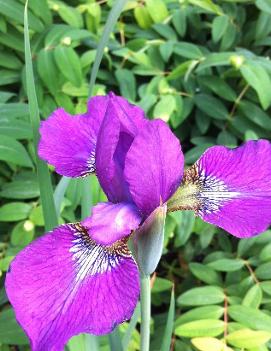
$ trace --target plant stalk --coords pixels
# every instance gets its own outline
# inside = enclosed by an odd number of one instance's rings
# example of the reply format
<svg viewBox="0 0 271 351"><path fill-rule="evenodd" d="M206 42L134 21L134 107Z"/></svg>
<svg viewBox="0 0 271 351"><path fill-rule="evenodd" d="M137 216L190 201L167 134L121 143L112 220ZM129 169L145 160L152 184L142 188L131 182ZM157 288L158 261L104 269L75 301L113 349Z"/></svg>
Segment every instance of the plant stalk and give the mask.
<svg viewBox="0 0 271 351"><path fill-rule="evenodd" d="M150 276L143 273L141 273L140 282L141 287L140 291L141 311L141 322L140 329L141 341L140 346L141 344L140 350L143 351L149 351L150 345L150 330L151 308L151 295L150 280Z"/></svg>

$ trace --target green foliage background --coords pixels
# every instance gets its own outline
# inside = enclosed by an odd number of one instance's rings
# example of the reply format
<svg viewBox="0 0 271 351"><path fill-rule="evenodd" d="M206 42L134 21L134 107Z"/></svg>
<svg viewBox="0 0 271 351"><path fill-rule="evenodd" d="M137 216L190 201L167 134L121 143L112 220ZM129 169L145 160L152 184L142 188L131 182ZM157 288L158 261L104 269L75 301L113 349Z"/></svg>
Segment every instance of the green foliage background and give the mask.
<svg viewBox="0 0 271 351"><path fill-rule="evenodd" d="M106 47L93 94L103 94L111 90L140 105L152 119L159 117L166 121L181 141L187 165L192 164L208 146L218 144L235 147L245 140L271 137L271 63L269 59L271 39L271 0L242 1L224 0L144 0L136 1L130 0L126 5ZM271 230L258 237L239 241L217 228L203 222L188 211L170 214L167 219L165 249L152 288L152 351L169 349L162 343L167 317L169 330L171 319L174 318L173 333L171 349L178 351L242 351L266 351L271 349ZM24 0L0 0L0 251L1 282L3 287L5 273L13 256L45 230L41 208L39 187L35 174L34 146L27 102L24 54L23 19ZM59 105L71 113L83 113L86 108L89 76L95 57L97 45L113 2L102 0L61 1L29 0L29 23L36 89L41 116L45 119ZM82 198L87 187L93 204L104 199L94 176L89 183L59 177L51 170L55 193L55 200L60 222L73 222L80 219ZM17 324L2 286L0 293L0 350L29 350L28 341ZM103 337L94 340L82 334L69 342L69 351L108 350L111 338ZM139 350L139 333L135 327L139 317L137 311L130 326L126 323L119 328L125 350ZM168 314L173 281L176 295L175 319L173 299Z"/></svg>

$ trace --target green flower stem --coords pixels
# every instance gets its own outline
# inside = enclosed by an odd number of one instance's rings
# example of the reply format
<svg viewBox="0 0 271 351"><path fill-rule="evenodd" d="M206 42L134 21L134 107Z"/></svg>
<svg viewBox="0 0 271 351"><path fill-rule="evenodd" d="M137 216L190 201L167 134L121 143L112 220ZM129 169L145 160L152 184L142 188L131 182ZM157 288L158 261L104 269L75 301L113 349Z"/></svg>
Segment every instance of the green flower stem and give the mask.
<svg viewBox="0 0 271 351"><path fill-rule="evenodd" d="M141 339L141 345L140 350L143 351L149 351L150 341L150 329L151 307L151 297L150 280L150 276L143 273L141 273L140 281L141 289L140 288L141 294L141 299L140 297L141 305L141 325L140 329Z"/></svg>

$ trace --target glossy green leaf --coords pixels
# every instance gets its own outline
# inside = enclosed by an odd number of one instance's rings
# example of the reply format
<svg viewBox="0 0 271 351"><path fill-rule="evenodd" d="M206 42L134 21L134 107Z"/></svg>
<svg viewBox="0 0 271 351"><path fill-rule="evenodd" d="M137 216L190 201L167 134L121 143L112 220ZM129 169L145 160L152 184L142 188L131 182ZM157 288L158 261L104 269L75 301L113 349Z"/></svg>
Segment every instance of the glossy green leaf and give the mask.
<svg viewBox="0 0 271 351"><path fill-rule="evenodd" d="M54 55L55 61L60 71L67 80L77 87L81 86L83 82L83 78L80 60L79 57L73 48L69 46L59 45L54 49Z"/></svg>
<svg viewBox="0 0 271 351"><path fill-rule="evenodd" d="M196 321L200 319L220 319L221 317L224 313L224 307L219 306L215 305L206 305L208 306L197 307L190 310L180 315L175 322L175 325L178 326L178 325L193 321Z"/></svg>
<svg viewBox="0 0 271 351"><path fill-rule="evenodd" d="M185 42L178 42L174 47L174 51L177 55L190 59L199 59L203 57L202 51L201 51L199 47L193 44Z"/></svg>
<svg viewBox="0 0 271 351"><path fill-rule="evenodd" d="M210 267L209 266L198 263L190 263L189 266L190 269L193 274L194 275L200 280L208 284L213 285L221 285L222 281L221 276L215 270Z"/></svg>
<svg viewBox="0 0 271 351"><path fill-rule="evenodd" d="M165 122L169 121L170 117L176 109L176 101L173 95L163 95L155 106L154 109L153 114L154 118L159 118L165 121Z"/></svg>
<svg viewBox="0 0 271 351"><path fill-rule="evenodd" d="M7 183L3 186L1 191L0 194L3 198L14 199L31 199L36 198L40 195L39 188L37 181L33 181L33 180L28 179L26 180L18 180L8 183Z"/></svg>
<svg viewBox="0 0 271 351"><path fill-rule="evenodd" d="M120 89L122 97L123 96L127 99L131 101L135 101L136 97L136 82L135 77L131 70L125 69L117 69L115 73Z"/></svg>
<svg viewBox="0 0 271 351"><path fill-rule="evenodd" d="M271 334L270 332L260 331L255 331L248 329L243 329L236 331L229 334L226 338L227 342L231 345L241 348L247 348L251 349L255 347L258 347L266 343L271 338Z"/></svg>
<svg viewBox="0 0 271 351"><path fill-rule="evenodd" d="M251 87L256 90L259 100L263 108L266 109L270 106L271 102L271 97L268 91L270 91L271 87L271 81L270 77L267 72L263 67L258 64L254 62L249 62L241 66L241 72L244 78Z"/></svg>
<svg viewBox="0 0 271 351"><path fill-rule="evenodd" d="M0 121L3 122L11 118L18 118L27 117L29 113L29 108L27 104L23 103L5 103L7 104L1 103L0 106Z"/></svg>
<svg viewBox="0 0 271 351"><path fill-rule="evenodd" d="M269 13L267 14L271 14L271 4L270 0L256 0L256 6L263 11Z"/></svg>
<svg viewBox="0 0 271 351"><path fill-rule="evenodd" d="M172 282L168 280L163 278L157 277L154 282L154 284L152 288L152 293L161 293L161 292L170 290L172 287Z"/></svg>
<svg viewBox="0 0 271 351"><path fill-rule="evenodd" d="M192 233L192 231L195 221L195 216L193 211L184 211L182 212L177 212L175 216L178 220L177 233L175 241L175 245L178 247L184 245L187 241Z"/></svg>
<svg viewBox="0 0 271 351"><path fill-rule="evenodd" d="M217 95L221 98L230 101L235 101L237 97L236 93L227 82L223 79L222 78L211 75L206 75L208 76L199 76L198 81L202 84L210 89L213 93Z"/></svg>
<svg viewBox="0 0 271 351"><path fill-rule="evenodd" d="M188 151L185 153L185 157L187 164L192 164L198 160L201 155L202 155L205 150L214 145L212 144L214 143L205 143L200 145L199 145L192 148Z"/></svg>
<svg viewBox="0 0 271 351"><path fill-rule="evenodd" d="M223 13L220 7L217 5L211 0L189 0L190 3L194 5L198 6L205 10L207 10L207 12L215 13L220 15L223 14Z"/></svg>
<svg viewBox="0 0 271 351"><path fill-rule="evenodd" d="M216 16L212 24L212 34L213 40L215 43L219 41L223 36L227 28L229 22L229 18L226 16Z"/></svg>
<svg viewBox="0 0 271 351"><path fill-rule="evenodd" d="M10 222L22 220L27 218L29 214L31 209L31 205L21 202L10 202L0 207L0 221L5 222Z"/></svg>
<svg viewBox="0 0 271 351"><path fill-rule="evenodd" d="M220 303L224 301L225 297L223 290L221 288L213 286L207 286L209 287L204 287L194 288L187 291L178 297L177 302L179 305L188 306L199 306L204 305L215 304Z"/></svg>
<svg viewBox="0 0 271 351"><path fill-rule="evenodd" d="M32 138L32 134L31 127L29 123L24 121L12 119L1 119L0 117L0 134L3 135L20 140L21 139L30 139ZM0 109L1 111L1 106Z"/></svg>
<svg viewBox="0 0 271 351"><path fill-rule="evenodd" d="M4 1L6 0L0 0L0 13L6 16L10 19L12 20L16 20L18 23L23 24L24 22L24 18L23 14L24 14L24 6L17 1L13 0ZM43 30L43 26L40 20L35 17L31 12L29 15L29 24L30 28L35 30L39 32Z"/></svg>
<svg viewBox="0 0 271 351"><path fill-rule="evenodd" d="M175 334L180 337L197 337L208 336L212 337L220 335L224 330L224 322L219 320L205 319L202 320L190 322L179 326L175 329Z"/></svg>
<svg viewBox="0 0 271 351"><path fill-rule="evenodd" d="M146 6L139 6L134 9L134 15L136 20L138 24L141 28L146 29L150 27L153 23L152 19Z"/></svg>
<svg viewBox="0 0 271 351"><path fill-rule="evenodd" d="M157 23L161 22L166 19L168 15L168 11L166 6L163 0L146 0L146 6L149 13L149 14L154 22Z"/></svg>
<svg viewBox="0 0 271 351"><path fill-rule="evenodd" d="M261 261L271 261L271 243L263 247L260 253L259 257Z"/></svg>
<svg viewBox="0 0 271 351"><path fill-rule="evenodd" d="M255 271L256 276L260 279L263 280L271 279L271 262L267 262L258 266L256 270Z"/></svg>
<svg viewBox="0 0 271 351"><path fill-rule="evenodd" d="M23 222L19 222L13 229L11 235L11 241L12 245L17 246L24 247L30 243L33 240L34 236L34 223L28 220Z"/></svg>
<svg viewBox="0 0 271 351"><path fill-rule="evenodd" d="M243 305L246 306L258 309L259 307L262 302L263 295L261 287L259 284L256 284L248 290L242 302Z"/></svg>
<svg viewBox="0 0 271 351"><path fill-rule="evenodd" d="M45 50L40 51L37 60L37 64L38 72L42 80L45 85L53 95L58 93L57 92L60 88L59 79L59 75L57 66L54 57L53 51L44 49Z"/></svg>
<svg viewBox="0 0 271 351"><path fill-rule="evenodd" d="M222 259L208 263L208 266L218 271L229 272L240 270L245 264L245 262L241 260L231 259L230 259L224 258L226 259Z"/></svg>
<svg viewBox="0 0 271 351"><path fill-rule="evenodd" d="M244 113L247 118L253 122L261 127L267 129L265 130L271 131L271 125L270 127L271 118L267 113L263 111L260 107L253 103L249 101L242 101L239 106L241 111Z"/></svg>
<svg viewBox="0 0 271 351"><path fill-rule="evenodd" d="M224 341L216 338L210 337L200 337L198 338L193 338L191 341L194 346L200 351L233 351L232 349L226 346Z"/></svg>
<svg viewBox="0 0 271 351"><path fill-rule="evenodd" d="M26 336L16 321L14 313L12 309L9 308L2 311L0 317L0 342L4 344L8 344L27 345L28 341Z"/></svg>
<svg viewBox="0 0 271 351"><path fill-rule="evenodd" d="M76 28L81 28L83 25L83 20L81 15L78 9L72 7L67 5L63 2L58 2L57 5L56 9L62 19L67 23Z"/></svg>
<svg viewBox="0 0 271 351"><path fill-rule="evenodd" d="M228 309L229 314L231 318L235 321L240 323L246 327L252 328L257 330L261 330L271 332L271 317L265 313L259 310L257 310L251 307L238 305L234 305L236 306L230 306Z"/></svg>
<svg viewBox="0 0 271 351"><path fill-rule="evenodd" d="M31 160L28 154L23 145L19 142L12 138L7 136L1 135L0 138L0 160L8 162L10 162L16 165L28 167L32 167L33 165Z"/></svg>
<svg viewBox="0 0 271 351"><path fill-rule="evenodd" d="M228 116L228 112L224 104L218 99L210 95L204 94L197 94L194 99L195 99L195 103L198 108L209 116L215 119L221 120L225 120Z"/></svg>

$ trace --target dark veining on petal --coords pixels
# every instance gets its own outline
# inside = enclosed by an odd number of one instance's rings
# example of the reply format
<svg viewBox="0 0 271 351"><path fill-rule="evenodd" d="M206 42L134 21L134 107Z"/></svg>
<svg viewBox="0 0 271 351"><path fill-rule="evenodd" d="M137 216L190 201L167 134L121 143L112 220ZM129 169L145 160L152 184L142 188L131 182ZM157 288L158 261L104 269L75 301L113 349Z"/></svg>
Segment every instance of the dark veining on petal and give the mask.
<svg viewBox="0 0 271 351"><path fill-rule="evenodd" d="M119 255L125 257L131 257L131 253L128 247L127 243L129 239L129 236L117 241L114 243L110 245L103 245L99 244L94 240L91 238L89 234L87 229L78 222L79 223L70 224L70 227L76 232L75 234L80 236L82 240L82 245L91 248L94 246L99 247L103 250L109 254L114 255Z"/></svg>
<svg viewBox="0 0 271 351"><path fill-rule="evenodd" d="M239 192L229 189L227 185L221 180L211 174L206 174L205 170L201 168L201 165L197 162L185 171L182 183L168 203L168 212L179 210L193 210L197 215L201 216L205 214L213 213L219 211L220 207L225 203L240 195Z"/></svg>

